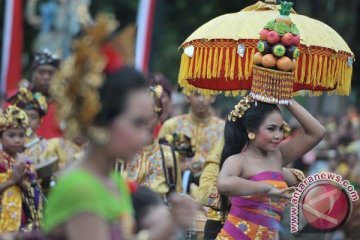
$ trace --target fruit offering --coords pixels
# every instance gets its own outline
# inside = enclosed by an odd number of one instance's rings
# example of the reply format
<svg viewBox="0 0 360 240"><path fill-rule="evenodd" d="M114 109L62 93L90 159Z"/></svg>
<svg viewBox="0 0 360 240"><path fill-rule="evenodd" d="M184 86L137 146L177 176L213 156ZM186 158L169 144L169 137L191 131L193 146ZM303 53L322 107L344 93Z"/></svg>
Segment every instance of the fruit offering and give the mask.
<svg viewBox="0 0 360 240"><path fill-rule="evenodd" d="M257 48L258 52L254 56L254 64L262 67L275 69L281 71L294 71L296 67L296 61L300 55L299 47L300 43L300 38L299 31L295 24L290 19L290 14L293 3L284 1L281 3L280 16L275 19L268 22L264 28L260 32L260 40L258 43Z"/></svg>

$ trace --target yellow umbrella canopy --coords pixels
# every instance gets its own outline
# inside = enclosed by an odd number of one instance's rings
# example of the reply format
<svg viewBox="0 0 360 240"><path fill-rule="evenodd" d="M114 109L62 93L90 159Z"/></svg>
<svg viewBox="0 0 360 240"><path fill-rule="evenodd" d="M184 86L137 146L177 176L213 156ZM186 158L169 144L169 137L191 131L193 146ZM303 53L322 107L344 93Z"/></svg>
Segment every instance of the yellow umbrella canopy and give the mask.
<svg viewBox="0 0 360 240"><path fill-rule="evenodd" d="M242 90L250 90L252 81L253 56L256 52L256 47L259 40L259 33L268 22L279 16L278 5L261 2L257 3L244 9L240 12L222 15L204 24L189 36L181 46L183 50L179 73L179 84L187 90L198 90L205 94L213 94L224 92L236 95ZM292 10L290 16L292 21L299 29L301 40L299 48L301 53L295 71L293 91L308 90L316 94L320 94L324 91L331 91L341 95L350 95L352 68L354 56L351 50L339 34L330 27L321 22L303 15L297 14Z"/></svg>

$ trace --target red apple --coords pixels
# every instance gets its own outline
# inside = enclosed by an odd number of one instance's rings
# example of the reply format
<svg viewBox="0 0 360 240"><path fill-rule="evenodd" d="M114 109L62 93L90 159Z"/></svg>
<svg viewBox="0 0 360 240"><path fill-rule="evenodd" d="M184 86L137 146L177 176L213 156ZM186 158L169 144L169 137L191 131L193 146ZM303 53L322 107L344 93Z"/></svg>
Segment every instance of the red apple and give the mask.
<svg viewBox="0 0 360 240"><path fill-rule="evenodd" d="M292 44L296 46L299 46L300 44L300 35L295 35L293 38L293 43Z"/></svg>
<svg viewBox="0 0 360 240"><path fill-rule="evenodd" d="M261 29L260 35L260 39L264 41L267 39L267 36L270 31L267 29L263 29L262 31Z"/></svg>
<svg viewBox="0 0 360 240"><path fill-rule="evenodd" d="M279 34L275 31L270 31L267 35L267 42L271 44L275 44L279 42L280 40Z"/></svg>
<svg viewBox="0 0 360 240"><path fill-rule="evenodd" d="M291 46L293 43L293 35L290 33L285 33L281 38L281 42L286 46Z"/></svg>

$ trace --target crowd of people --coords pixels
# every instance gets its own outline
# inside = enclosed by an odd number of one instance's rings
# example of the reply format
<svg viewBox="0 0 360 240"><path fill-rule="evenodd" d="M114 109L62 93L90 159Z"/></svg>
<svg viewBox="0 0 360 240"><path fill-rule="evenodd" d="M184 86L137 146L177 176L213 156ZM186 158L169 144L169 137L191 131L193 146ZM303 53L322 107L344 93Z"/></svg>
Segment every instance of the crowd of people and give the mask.
<svg viewBox="0 0 360 240"><path fill-rule="evenodd" d="M286 107L299 124L290 124L291 133L277 105L255 101L249 96L242 98L225 120L218 117L212 106L215 100L215 96L204 96L197 92L183 93L185 102L190 109L179 116L172 106L172 98L176 93L169 80L160 73L146 77L132 67L120 65L108 72L102 59L101 42L108 37L106 31L98 32L99 28L104 28L104 22L89 31L77 41L72 58L62 63L58 57L47 50L36 53L32 67L32 79L28 82L22 82L18 90L7 97L0 119L1 148L0 157L0 233L10 239L215 239L281 239L281 220L287 201L291 196L291 188L307 176L317 172L328 171L338 173L350 181L357 189L360 185L360 114L352 107L344 117L314 117L296 101ZM358 206L354 205L353 220L340 231L345 239L358 239Z"/></svg>

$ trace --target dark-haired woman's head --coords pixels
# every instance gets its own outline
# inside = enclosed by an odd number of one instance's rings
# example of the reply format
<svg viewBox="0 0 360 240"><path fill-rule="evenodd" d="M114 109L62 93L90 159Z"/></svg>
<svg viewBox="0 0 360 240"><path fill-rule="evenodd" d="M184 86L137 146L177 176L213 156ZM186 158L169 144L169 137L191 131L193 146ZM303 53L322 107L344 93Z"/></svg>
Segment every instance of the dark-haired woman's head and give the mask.
<svg viewBox="0 0 360 240"><path fill-rule="evenodd" d="M149 122L153 114L154 109L152 97L147 88L146 80L142 74L130 67L124 67L117 71L107 76L102 87L99 90L101 109L97 115L94 122L95 126L108 128L109 136L108 143L106 147L109 154L120 157L124 160L128 160L132 158L135 153L147 142L151 135L147 128Z"/></svg>
<svg viewBox="0 0 360 240"><path fill-rule="evenodd" d="M224 134L224 147L223 154L225 158L224 160L232 155L239 153L249 144L253 144L262 150L269 151L273 150L273 146L282 140L283 134L282 130L283 122L283 117L277 105L260 102L251 102L250 107L246 110L241 118L235 118L235 121L229 120L226 122Z"/></svg>

